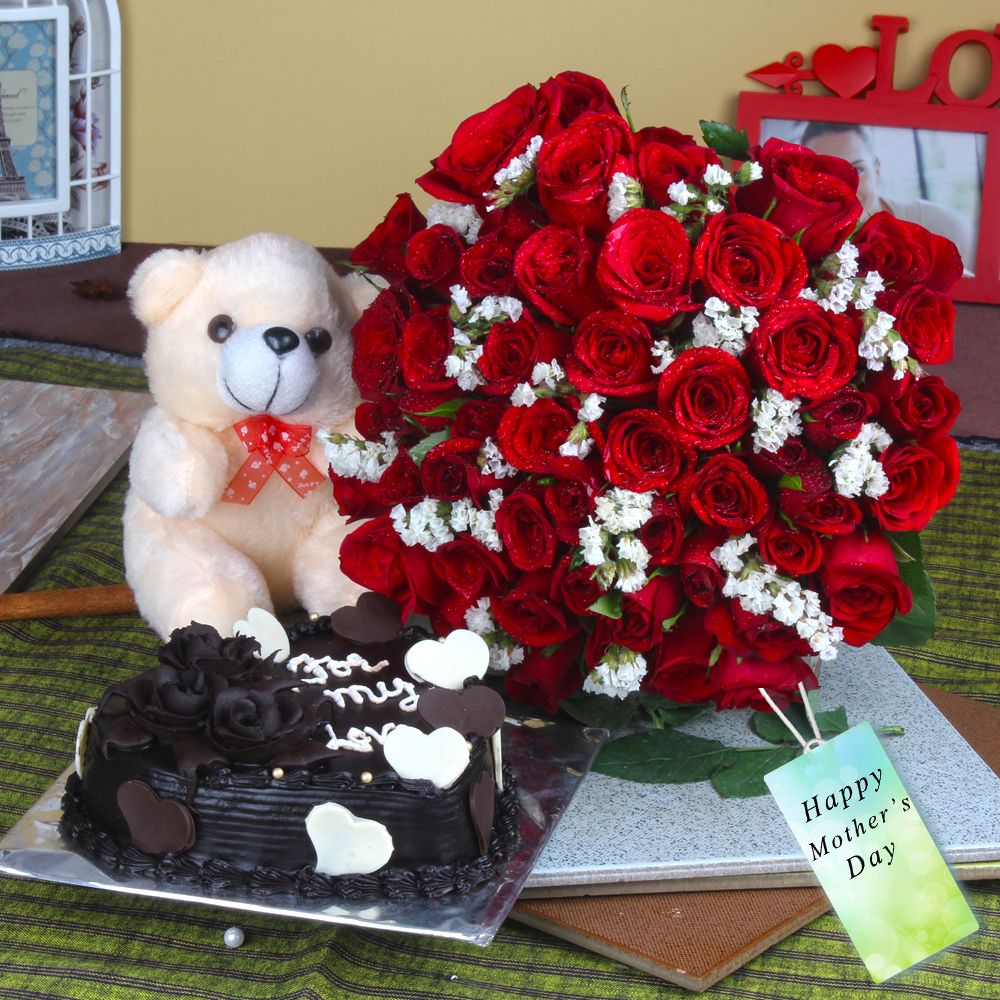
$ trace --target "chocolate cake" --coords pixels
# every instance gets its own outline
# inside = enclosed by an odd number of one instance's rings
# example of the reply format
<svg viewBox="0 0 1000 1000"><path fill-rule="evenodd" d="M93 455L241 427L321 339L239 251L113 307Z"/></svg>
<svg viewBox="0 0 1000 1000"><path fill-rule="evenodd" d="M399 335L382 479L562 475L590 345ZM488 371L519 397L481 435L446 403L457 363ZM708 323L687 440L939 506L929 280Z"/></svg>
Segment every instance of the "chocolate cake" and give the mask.
<svg viewBox="0 0 1000 1000"><path fill-rule="evenodd" d="M516 802L511 777L493 759L503 715L503 700L460 663L438 678L436 660L458 633L431 645L422 630L371 627L371 605L366 615L353 608L291 629L288 659L261 656L261 644L253 637L222 638L212 627L196 624L177 630L159 651L157 665L132 680L112 686L80 725L76 772L67 782L62 829L75 848L114 873L272 893L359 898L433 897L469 890L492 877L509 855L516 836ZM407 669L407 652L422 640L422 673ZM430 673L441 687L427 684Z"/></svg>

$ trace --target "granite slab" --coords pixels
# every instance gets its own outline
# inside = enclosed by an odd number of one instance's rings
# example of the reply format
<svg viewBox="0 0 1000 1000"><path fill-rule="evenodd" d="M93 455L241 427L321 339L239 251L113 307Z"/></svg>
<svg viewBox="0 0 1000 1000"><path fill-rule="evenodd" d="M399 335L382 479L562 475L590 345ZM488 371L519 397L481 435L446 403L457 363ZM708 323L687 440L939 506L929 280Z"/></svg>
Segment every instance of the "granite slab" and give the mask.
<svg viewBox="0 0 1000 1000"><path fill-rule="evenodd" d="M723 800L707 782L682 785L649 785L590 772L542 854L526 886L526 896L664 891L671 889L809 885L817 883L804 856L771 797ZM869 646L843 651L837 661L824 665L820 709L845 706L852 725L866 719L874 726L902 725L906 735L882 739L883 745L948 863L960 866L957 877L985 878L1000 875L1000 780L884 649ZM747 711L707 714L683 726L684 731L738 746L762 745L749 728Z"/></svg>
<svg viewBox="0 0 1000 1000"><path fill-rule="evenodd" d="M0 522L0 593L10 589L18 590L37 555L70 527L123 464L141 418L153 401L147 394L0 380L0 509L5 514Z"/></svg>

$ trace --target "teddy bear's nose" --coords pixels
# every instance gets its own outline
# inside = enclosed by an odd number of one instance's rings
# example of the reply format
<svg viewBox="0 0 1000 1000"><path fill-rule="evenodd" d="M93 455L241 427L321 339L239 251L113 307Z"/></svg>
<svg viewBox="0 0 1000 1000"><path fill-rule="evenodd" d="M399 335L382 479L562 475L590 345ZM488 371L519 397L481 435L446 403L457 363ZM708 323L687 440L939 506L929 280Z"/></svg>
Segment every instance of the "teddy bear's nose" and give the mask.
<svg viewBox="0 0 1000 1000"><path fill-rule="evenodd" d="M291 330L283 327L273 327L265 331L263 335L265 341L272 350L280 356L295 349L299 343L299 336Z"/></svg>

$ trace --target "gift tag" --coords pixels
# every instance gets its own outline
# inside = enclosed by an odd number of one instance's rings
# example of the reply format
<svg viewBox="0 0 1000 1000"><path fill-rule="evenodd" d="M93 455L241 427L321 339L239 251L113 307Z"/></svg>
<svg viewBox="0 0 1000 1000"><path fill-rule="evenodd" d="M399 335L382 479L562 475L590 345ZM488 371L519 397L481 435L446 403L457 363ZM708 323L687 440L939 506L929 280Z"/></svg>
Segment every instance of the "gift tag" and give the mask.
<svg viewBox="0 0 1000 1000"><path fill-rule="evenodd" d="M881 983L976 931L979 925L869 723L864 722L765 776L766 782L875 983Z"/></svg>

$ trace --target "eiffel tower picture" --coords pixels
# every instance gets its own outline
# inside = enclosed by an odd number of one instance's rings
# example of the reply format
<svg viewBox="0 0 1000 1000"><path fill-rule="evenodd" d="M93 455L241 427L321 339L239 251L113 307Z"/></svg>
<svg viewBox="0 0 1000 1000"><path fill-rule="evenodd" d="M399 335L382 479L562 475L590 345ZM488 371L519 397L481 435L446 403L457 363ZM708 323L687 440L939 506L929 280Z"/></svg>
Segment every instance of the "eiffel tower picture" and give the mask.
<svg viewBox="0 0 1000 1000"><path fill-rule="evenodd" d="M3 111L3 100L2 87L0 87L0 202L28 200L30 197L25 182L25 178L19 174L11 152L11 139L6 135Z"/></svg>

